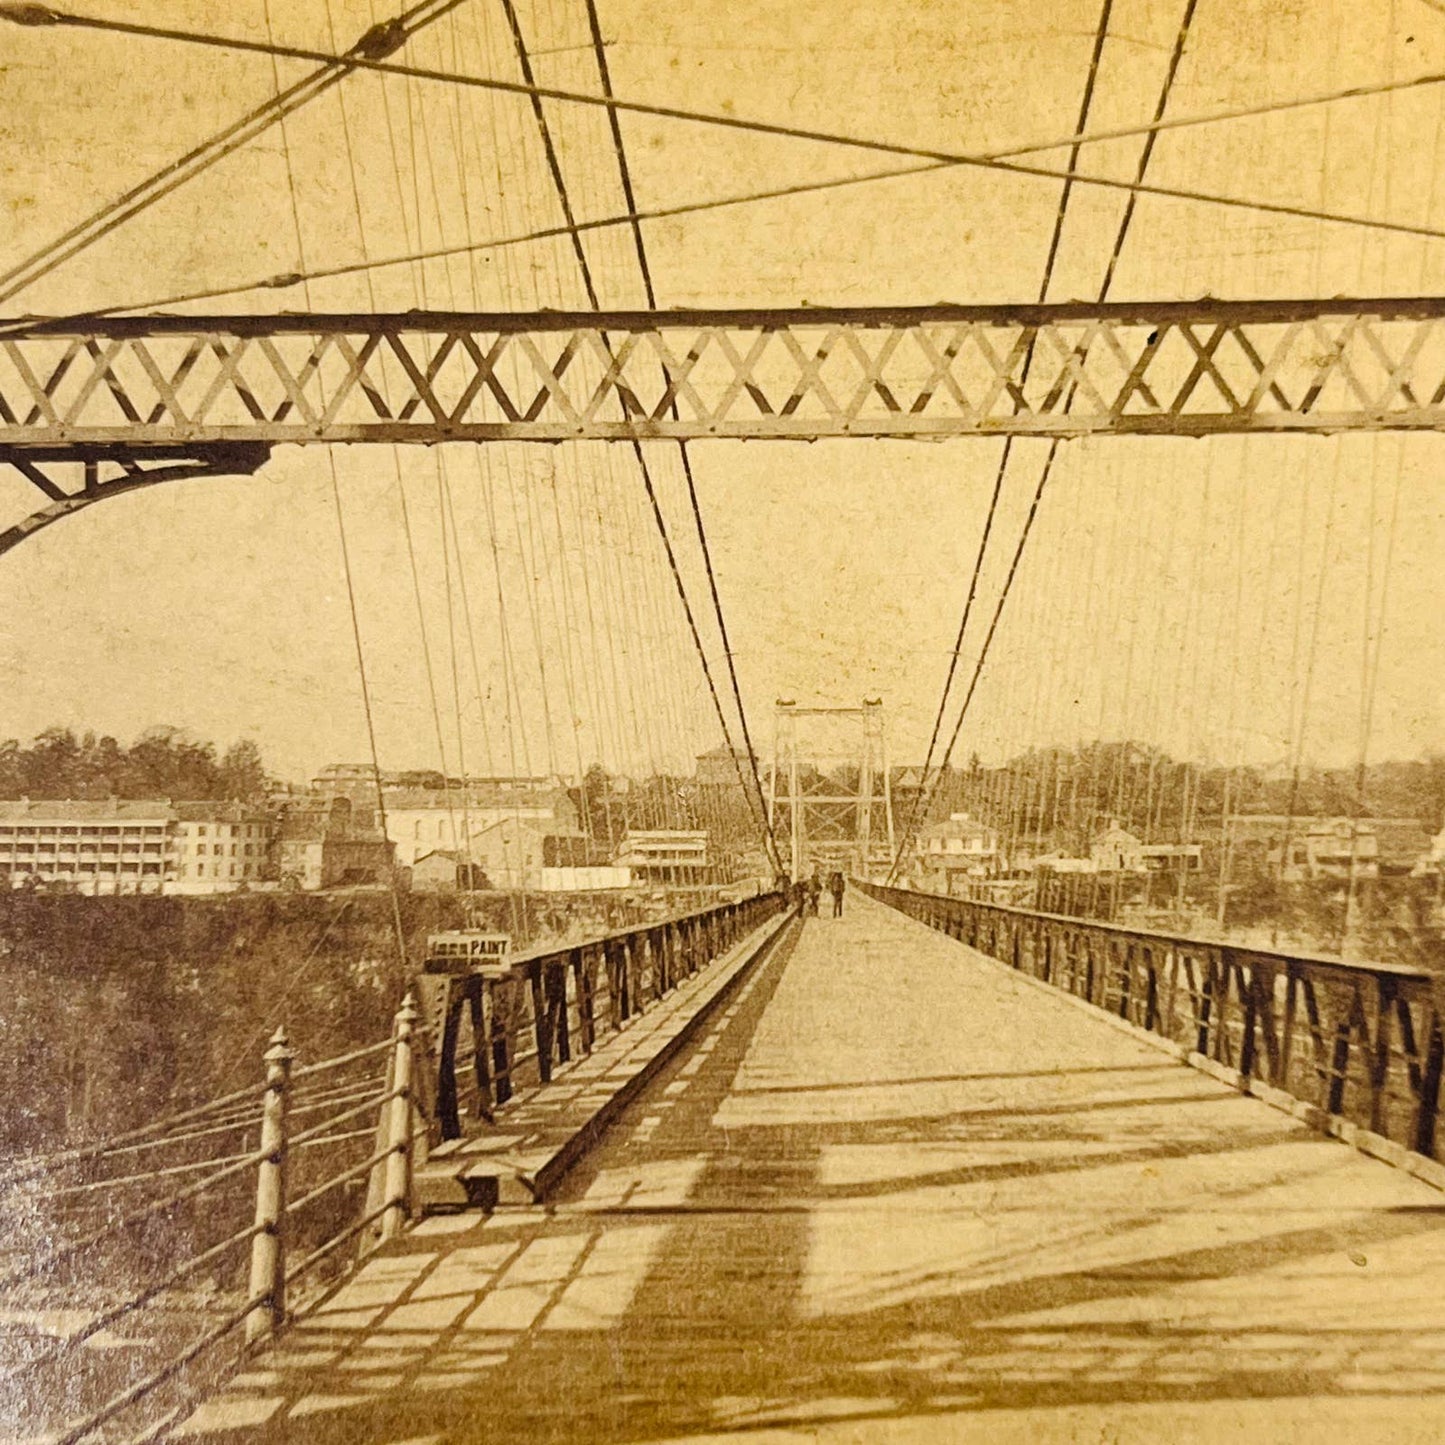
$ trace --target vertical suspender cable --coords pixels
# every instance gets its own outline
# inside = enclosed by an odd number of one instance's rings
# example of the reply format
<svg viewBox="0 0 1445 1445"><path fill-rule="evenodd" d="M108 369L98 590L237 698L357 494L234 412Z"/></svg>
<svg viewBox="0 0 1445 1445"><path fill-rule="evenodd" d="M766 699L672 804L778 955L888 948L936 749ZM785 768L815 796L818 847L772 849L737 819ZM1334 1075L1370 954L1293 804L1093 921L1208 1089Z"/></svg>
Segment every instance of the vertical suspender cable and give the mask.
<svg viewBox="0 0 1445 1445"><path fill-rule="evenodd" d="M725 618L718 591L711 551L703 521L687 442L678 441L679 453L701 554L703 558L713 606L754 789L760 801L763 795L757 756L741 692ZM609 106L607 112L625 206L649 310L657 310L657 298L639 215L634 186L617 109ZM585 0L590 35L603 96L612 101L614 94L596 0ZM769 824L766 831L775 866L780 866L781 857L775 836ZM676 415L676 400L671 404Z"/></svg>
<svg viewBox="0 0 1445 1445"><path fill-rule="evenodd" d="M921 814L925 814L935 789L929 785L929 771L936 748L972 610L1012 450L1012 436L1005 438L959 625L922 770L920 782L888 876L890 883L911 844ZM1112 11L1112 0L1103 0L1083 89L1076 133L1082 133L1086 127ZM1061 240L1062 231L1072 190L1072 178L1066 178L1060 192L1039 292L1039 302L1046 300ZM1023 363L1023 376L1026 380L1033 356L1033 344L1027 348ZM1080 147L1076 143L1070 154L1069 171L1075 170ZM1045 474L1057 447L1056 441L1051 444Z"/></svg>
<svg viewBox="0 0 1445 1445"><path fill-rule="evenodd" d="M335 511L363 709L367 733L377 807L377 825L384 840L386 836L386 809L369 685L367 676L352 569L333 448L327 447L327 455L332 497ZM279 116L291 212L301 266L305 270L305 248L285 117L284 111ZM392 907L392 919L399 961L404 973L408 965L405 930L400 907L395 868L391 870L389 894ZM263 0L263 13L269 39L271 33L271 20L268 0ZM279 87L279 70L273 56L273 74ZM310 305L309 284L304 288Z"/></svg>
<svg viewBox="0 0 1445 1445"><path fill-rule="evenodd" d="M981 650L940 770L948 765L993 638L1021 552L1031 528L1060 444L1056 438L1051 442L1012 563ZM1198 0L1187 0L1156 107L1156 118L1162 118L1180 65ZM1104 2L1085 94L1080 131L1084 129L1110 13L1110 0ZM1120 221L1099 298L1105 300L1135 212L1129 205ZM1041 301L1046 293L1057 251L1069 189L1064 188L1046 267ZM1141 184L1152 154L1155 131L1150 131L1135 170L1137 180ZM895 876L911 838L919 811L916 807L907 831L899 847L889 877ZM933 793L929 787L926 797L920 792L924 813ZM947 688L940 705L939 722L947 700ZM1007 452L1000 462L1001 470L1007 463ZM1076 163L1071 156L1070 171Z"/></svg>
<svg viewBox="0 0 1445 1445"><path fill-rule="evenodd" d="M683 579L653 480L640 443L634 439L632 446L656 524L729 751L737 761L731 733ZM552 181L561 207L590 306L595 310L601 309L588 258L582 243L561 163L540 95L532 94L531 100ZM514 0L500 0L511 31L524 84L535 88L533 69ZM777 867L776 847L760 812L760 801L749 791L749 801L760 819L763 835ZM747 791L747 784L738 767L739 781Z"/></svg>

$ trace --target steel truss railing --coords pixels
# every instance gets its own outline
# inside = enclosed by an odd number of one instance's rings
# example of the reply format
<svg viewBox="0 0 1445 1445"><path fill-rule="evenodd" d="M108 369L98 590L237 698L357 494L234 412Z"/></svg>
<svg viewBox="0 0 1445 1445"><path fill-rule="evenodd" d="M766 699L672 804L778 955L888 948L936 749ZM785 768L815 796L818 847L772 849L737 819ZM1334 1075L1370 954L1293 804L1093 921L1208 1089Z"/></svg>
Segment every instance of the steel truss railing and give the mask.
<svg viewBox="0 0 1445 1445"><path fill-rule="evenodd" d="M555 1069L583 1056L789 906L785 893L767 893L516 959L502 970L424 974L417 982L430 1038L439 1041L435 1064L437 1125L443 1138L457 1138L463 1132L464 1112L476 1120L489 1121L522 1087L550 1083Z"/></svg>
<svg viewBox="0 0 1445 1445"><path fill-rule="evenodd" d="M1399 1151L1439 1159L1437 1131L1442 1065L1442 1021L1432 975L1420 969L1382 964L1356 964L1148 932L1115 925L860 882L864 893L991 956L1169 1040L1228 1072L1242 1088L1262 1084L1306 1105L1318 1122L1363 1132Z"/></svg>

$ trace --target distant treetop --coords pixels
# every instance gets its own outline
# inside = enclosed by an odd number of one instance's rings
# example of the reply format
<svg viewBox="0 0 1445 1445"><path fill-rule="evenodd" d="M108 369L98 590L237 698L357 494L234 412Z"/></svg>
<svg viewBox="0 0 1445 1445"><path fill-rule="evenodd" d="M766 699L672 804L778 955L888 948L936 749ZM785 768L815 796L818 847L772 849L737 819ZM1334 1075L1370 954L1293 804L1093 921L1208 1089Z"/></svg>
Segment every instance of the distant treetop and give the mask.
<svg viewBox="0 0 1445 1445"><path fill-rule="evenodd" d="M258 745L247 739L236 741L218 758L216 745L196 739L181 729L165 725L147 728L127 749L114 738L60 727L46 728L27 746L14 739L0 741L0 798L100 799L169 798L173 799L263 802L270 783Z"/></svg>

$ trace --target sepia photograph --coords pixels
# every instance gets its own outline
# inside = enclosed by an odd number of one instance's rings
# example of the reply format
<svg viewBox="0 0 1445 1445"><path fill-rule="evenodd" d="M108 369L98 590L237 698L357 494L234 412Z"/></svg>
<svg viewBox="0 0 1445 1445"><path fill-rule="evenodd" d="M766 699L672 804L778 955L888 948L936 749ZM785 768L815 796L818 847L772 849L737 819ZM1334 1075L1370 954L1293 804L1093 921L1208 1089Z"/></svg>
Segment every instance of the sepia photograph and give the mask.
<svg viewBox="0 0 1445 1445"><path fill-rule="evenodd" d="M0 0L0 1445L1198 1445L1445 1442L1445 0Z"/></svg>

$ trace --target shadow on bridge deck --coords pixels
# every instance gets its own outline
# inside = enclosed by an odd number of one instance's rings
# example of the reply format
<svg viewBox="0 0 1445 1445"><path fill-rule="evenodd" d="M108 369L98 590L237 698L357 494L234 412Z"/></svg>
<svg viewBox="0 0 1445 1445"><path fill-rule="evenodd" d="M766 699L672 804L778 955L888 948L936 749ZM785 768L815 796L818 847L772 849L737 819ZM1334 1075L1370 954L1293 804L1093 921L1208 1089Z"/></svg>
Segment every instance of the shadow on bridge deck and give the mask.
<svg viewBox="0 0 1445 1445"><path fill-rule="evenodd" d="M1293 1440L1327 1427L1350 1439L1414 1441L1445 1435L1445 1200L1430 1188L1228 1090L940 935L852 894L844 920L809 920L794 952L776 955L572 1178L555 1208L427 1222L199 1413L187 1432L211 1440L339 1442L610 1442L713 1438L855 1441Z"/></svg>

